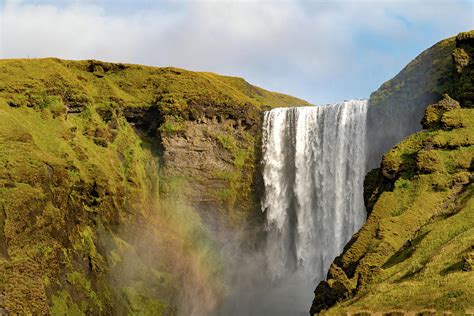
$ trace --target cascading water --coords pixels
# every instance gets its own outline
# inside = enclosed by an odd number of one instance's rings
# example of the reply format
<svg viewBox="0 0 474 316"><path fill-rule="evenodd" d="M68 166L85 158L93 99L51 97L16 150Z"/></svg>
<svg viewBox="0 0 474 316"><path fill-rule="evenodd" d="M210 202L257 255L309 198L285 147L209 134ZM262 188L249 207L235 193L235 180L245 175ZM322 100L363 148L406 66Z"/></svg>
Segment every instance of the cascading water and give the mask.
<svg viewBox="0 0 474 316"><path fill-rule="evenodd" d="M266 219L267 240L263 251L247 252L236 249L229 252L229 257L236 256L232 265L231 287L226 300L214 314L221 316L240 315L267 316L307 315L313 298L313 291L319 281L324 278L331 262L341 251L354 232L359 229L365 219L365 209L363 201L363 183L366 166L366 125L367 101L353 100L332 105L274 109L265 113L263 131L263 174L265 189L262 206Z"/></svg>
<svg viewBox="0 0 474 316"><path fill-rule="evenodd" d="M363 201L363 181L365 176L366 156L366 117L368 101L362 100L353 100L331 105L310 107L278 108L265 113L263 132L263 156L265 193L262 208L266 215L267 244L266 249L267 264L273 279L285 278L296 272L316 282L324 277L333 259L342 251L343 247L364 222L365 216L365 209Z"/></svg>

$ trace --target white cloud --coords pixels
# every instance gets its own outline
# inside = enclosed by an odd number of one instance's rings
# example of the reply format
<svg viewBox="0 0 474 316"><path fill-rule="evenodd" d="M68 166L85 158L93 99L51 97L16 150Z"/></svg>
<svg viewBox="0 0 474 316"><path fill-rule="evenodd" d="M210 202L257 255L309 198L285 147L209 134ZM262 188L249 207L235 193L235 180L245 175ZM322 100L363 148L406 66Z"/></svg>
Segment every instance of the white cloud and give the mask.
<svg viewBox="0 0 474 316"><path fill-rule="evenodd" d="M225 74L243 76L255 84L307 98L318 103L341 98L365 96L382 82L374 83L375 78L365 78L364 73L384 72L376 60L391 60L397 65L387 65L387 74L393 74L393 67L402 67L415 52L432 44L425 37L431 32L440 39L473 26L472 15L472 2L430 2L429 6L420 1L339 1L335 2L299 1L180 1L152 2L138 1L134 8L131 2L83 1L40 2L6 0L1 17L0 53L3 58L55 56L68 59L97 59L163 66L170 65L196 70L214 71ZM406 56L400 56L384 49L377 41L397 43L407 51ZM364 60L364 55L381 57L374 60Z"/></svg>

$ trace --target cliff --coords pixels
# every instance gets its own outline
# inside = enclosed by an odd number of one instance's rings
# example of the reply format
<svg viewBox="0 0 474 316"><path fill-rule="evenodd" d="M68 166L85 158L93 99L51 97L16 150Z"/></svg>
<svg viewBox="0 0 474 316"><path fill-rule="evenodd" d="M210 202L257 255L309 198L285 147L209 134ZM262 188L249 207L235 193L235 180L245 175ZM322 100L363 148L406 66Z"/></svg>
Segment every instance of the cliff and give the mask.
<svg viewBox="0 0 474 316"><path fill-rule="evenodd" d="M392 80L384 84L371 98L372 111L369 126L372 130L379 129L381 135L376 137L372 153L394 143L400 135L417 129L416 123L406 129L404 119L406 115L412 116L411 120L420 120L423 130L404 139L384 155L380 168L372 170L365 179L365 201L369 215L367 221L346 246L342 254L335 259L329 270L326 280L321 282L316 288L311 314L337 315L348 314L366 315L372 312L392 313L415 312L428 314L440 311L463 313L474 308L474 275L473 271L474 239L474 188L473 184L474 152L473 64L474 32L470 31L441 42L420 55ZM391 112L394 123L387 124L388 140L383 139L385 130L381 128ZM398 113L403 113L408 106L408 111L399 118ZM422 108L424 115L418 115Z"/></svg>
<svg viewBox="0 0 474 316"><path fill-rule="evenodd" d="M376 91L371 94L367 122L367 128L369 160L368 162L369 168L376 168L379 164L382 156L396 144L409 135L421 130L421 120L427 105L440 99L443 93L450 93L453 88L454 72L454 67L452 54L455 47L455 38L453 37L441 41L423 52L407 65L397 76L386 82Z"/></svg>
<svg viewBox="0 0 474 316"><path fill-rule="evenodd" d="M222 229L241 229L256 214L255 191L259 188L257 168L261 111L275 106L308 105L305 101L252 86L242 79L170 68L159 68L94 61L69 61L50 59L0 60L0 233L0 313L23 314L176 314L178 304L184 314L194 312L206 313L218 302L224 291L221 278L224 268L211 235L219 234L208 230L207 221L217 221Z"/></svg>

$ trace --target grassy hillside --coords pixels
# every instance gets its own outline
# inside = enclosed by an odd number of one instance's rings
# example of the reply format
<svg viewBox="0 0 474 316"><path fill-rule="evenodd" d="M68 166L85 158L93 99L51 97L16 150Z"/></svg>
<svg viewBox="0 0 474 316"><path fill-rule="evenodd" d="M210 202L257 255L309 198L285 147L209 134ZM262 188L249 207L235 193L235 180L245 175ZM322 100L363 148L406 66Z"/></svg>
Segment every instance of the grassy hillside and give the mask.
<svg viewBox="0 0 474 316"><path fill-rule="evenodd" d="M311 312L332 315L350 314L369 315L374 312L396 315L408 312L424 315L446 312L462 315L474 312L474 187L474 116L472 86L474 65L472 52L474 31L457 35L455 48L450 51L452 60L452 71L445 82L438 77L439 89L449 91L454 98L446 94L437 102L428 106L421 121L423 130L406 138L384 155L380 168L372 170L367 176L365 182L365 200L369 215L367 221L346 246L342 255L335 259L328 273L327 280L321 282L317 287ZM468 63L456 57L460 49L468 55Z"/></svg>
<svg viewBox="0 0 474 316"><path fill-rule="evenodd" d="M223 105L246 108L257 107L271 107L295 105L309 105L305 101L282 94L267 91L251 85L241 78L221 76L213 73L195 72L174 68L161 68L127 64L116 64L90 60L86 61L70 61L51 58L44 59L26 59L0 60L0 96L13 106L34 106L42 94L60 96L66 105L72 109L81 108L89 104L136 107L148 107L155 104L162 106L165 113L185 116L191 114L191 104L196 103L200 106Z"/></svg>
<svg viewBox="0 0 474 316"><path fill-rule="evenodd" d="M255 153L247 154L242 148L253 149L257 141L252 131L256 129L263 109L275 106L308 104L298 99L257 88L240 79L171 68L159 68L88 61L67 61L55 59L29 59L25 60L0 60L0 226L0 312L15 314L107 314L174 315L179 304L182 313L190 313L194 307L203 314L213 308L225 291L222 281L223 263L206 227L185 190L203 176L194 171L206 167L206 161L194 161L193 173L179 172L177 156L168 158L168 143L178 139L196 143L195 128L201 125L209 130L200 140L223 157L208 156L208 160L219 161L226 174L216 169L214 176L223 178L220 189L236 195L240 182L249 188L254 180L243 169L255 170ZM242 211L248 214L250 202L242 201ZM219 196L213 198L218 208L222 202Z"/></svg>

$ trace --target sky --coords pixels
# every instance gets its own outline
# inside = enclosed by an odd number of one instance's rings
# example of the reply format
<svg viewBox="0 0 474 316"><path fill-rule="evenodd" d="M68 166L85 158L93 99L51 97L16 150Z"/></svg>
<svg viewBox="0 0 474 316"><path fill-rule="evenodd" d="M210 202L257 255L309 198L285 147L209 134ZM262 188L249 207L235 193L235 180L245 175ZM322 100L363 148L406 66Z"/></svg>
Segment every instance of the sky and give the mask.
<svg viewBox="0 0 474 316"><path fill-rule="evenodd" d="M166 1L136 0L0 0L0 58L23 58L56 57L67 59L93 59L160 66L172 66L198 71L209 71L221 74L242 77L254 85L300 97L316 104L325 104L347 99L366 98L384 82L396 75L409 61L441 39L455 35L459 32L474 29L474 0L407 0L393 1L375 0L367 1L345 0L326 1L254 0L214 0L198 1L170 0Z"/></svg>

